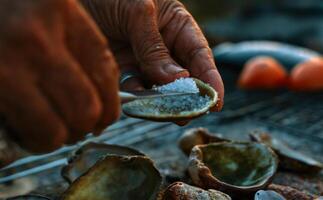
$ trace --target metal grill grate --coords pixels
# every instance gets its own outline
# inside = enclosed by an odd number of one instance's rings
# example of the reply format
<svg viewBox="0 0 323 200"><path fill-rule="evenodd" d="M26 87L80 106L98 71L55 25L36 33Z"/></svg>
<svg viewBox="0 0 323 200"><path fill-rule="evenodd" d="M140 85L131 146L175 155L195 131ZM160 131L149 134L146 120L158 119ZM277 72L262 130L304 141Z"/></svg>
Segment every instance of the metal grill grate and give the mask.
<svg viewBox="0 0 323 200"><path fill-rule="evenodd" d="M264 123L267 126L272 126L283 130L287 130L289 134L299 134L303 137L307 137L312 140L319 140L323 144L323 93L295 93L287 91L269 92L255 91L257 92L246 92L236 89L235 84L236 78L231 78L237 76L237 72L227 71L224 72L224 80L228 80L225 85L229 87L229 91L224 103L226 103L222 113L218 113L218 117L223 121L228 121L236 119L247 118ZM235 72L235 76L231 74Z"/></svg>
<svg viewBox="0 0 323 200"><path fill-rule="evenodd" d="M248 97L240 97L242 96L241 92L237 91L238 94L234 95L237 100L231 99L230 104L225 108L223 113L219 115L224 120L228 120L241 117L249 117L255 120L266 123L269 126L275 126L282 129L288 129L290 133L301 134L306 137L312 137L321 140L323 143L323 94L303 94L283 93L274 95L272 94L268 95L264 94L260 96L257 94L249 94Z"/></svg>

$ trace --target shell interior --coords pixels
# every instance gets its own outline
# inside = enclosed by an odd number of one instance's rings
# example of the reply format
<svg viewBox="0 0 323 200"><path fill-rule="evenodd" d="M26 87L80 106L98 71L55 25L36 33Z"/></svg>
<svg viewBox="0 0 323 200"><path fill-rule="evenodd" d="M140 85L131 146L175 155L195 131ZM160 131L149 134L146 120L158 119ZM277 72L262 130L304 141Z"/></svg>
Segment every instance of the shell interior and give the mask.
<svg viewBox="0 0 323 200"><path fill-rule="evenodd" d="M129 200L133 199L150 200L155 200L159 191L161 183L161 176L150 159L143 156L123 156L109 155L99 161L83 175L74 181L67 191L63 194L62 200L89 200L87 199L96 200Z"/></svg>
<svg viewBox="0 0 323 200"><path fill-rule="evenodd" d="M275 156L268 150L268 148L261 144L251 143L221 143L217 144L213 144L207 145L201 148L203 153L203 161L206 166L211 170L212 175L222 182L232 185L241 187L246 187L264 184L276 171L277 165L277 160Z"/></svg>

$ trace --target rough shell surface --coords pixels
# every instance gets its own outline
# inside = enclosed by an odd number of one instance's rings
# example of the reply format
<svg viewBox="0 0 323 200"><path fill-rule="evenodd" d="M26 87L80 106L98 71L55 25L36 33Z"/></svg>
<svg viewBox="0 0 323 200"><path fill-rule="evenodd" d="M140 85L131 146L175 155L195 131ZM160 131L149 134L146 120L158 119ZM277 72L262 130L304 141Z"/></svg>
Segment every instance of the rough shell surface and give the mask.
<svg viewBox="0 0 323 200"><path fill-rule="evenodd" d="M161 199L166 200L231 200L230 196L219 191L214 190L210 189L211 190L204 190L200 188L192 186L189 185L181 182L176 182L167 187L167 188L164 192L163 198Z"/></svg>
<svg viewBox="0 0 323 200"><path fill-rule="evenodd" d="M275 184L270 184L268 187L269 190L272 190L280 194L286 198L288 200L313 200L315 197L312 195L298 190L288 186L279 185Z"/></svg>

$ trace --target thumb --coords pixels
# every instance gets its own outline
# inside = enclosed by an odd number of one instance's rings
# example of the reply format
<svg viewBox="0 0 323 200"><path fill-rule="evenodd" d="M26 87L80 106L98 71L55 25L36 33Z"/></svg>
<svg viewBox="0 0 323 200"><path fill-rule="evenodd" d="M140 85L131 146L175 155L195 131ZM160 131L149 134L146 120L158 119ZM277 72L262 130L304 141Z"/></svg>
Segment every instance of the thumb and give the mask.
<svg viewBox="0 0 323 200"><path fill-rule="evenodd" d="M135 55L140 65L140 69L143 74L145 79L154 83L158 84L162 84L174 81L176 79L189 76L189 72L185 69L178 65L171 57L169 51L164 43L161 35L158 29L156 17L152 16L147 17L146 15L140 17L135 22L136 24L130 30L130 41Z"/></svg>

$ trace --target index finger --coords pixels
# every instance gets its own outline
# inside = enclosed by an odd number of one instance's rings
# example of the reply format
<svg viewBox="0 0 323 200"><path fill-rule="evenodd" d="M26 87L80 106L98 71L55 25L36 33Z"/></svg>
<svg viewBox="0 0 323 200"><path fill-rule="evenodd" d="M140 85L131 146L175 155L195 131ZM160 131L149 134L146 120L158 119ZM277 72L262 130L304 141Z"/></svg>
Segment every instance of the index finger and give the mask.
<svg viewBox="0 0 323 200"><path fill-rule="evenodd" d="M107 41L94 22L86 12L82 6L76 1L69 1L69 10L67 20L68 25L66 28L66 36L67 46L73 56L79 63L82 68L96 88L97 91L100 96L103 107L102 117L96 126L96 131L100 131L113 122L118 118L120 110L120 101L117 95L118 87L119 69L110 49Z"/></svg>
<svg viewBox="0 0 323 200"><path fill-rule="evenodd" d="M219 96L219 100L215 110L221 110L223 105L224 91L224 87L222 79L216 67L211 49L209 47L208 43L201 30L189 12L185 8L181 3L177 2L175 3L177 4L172 7L173 13L169 19L161 19L166 21L165 25L162 29L162 34L165 42L168 47L179 61L188 69L192 77L195 77L209 84L218 92Z"/></svg>

